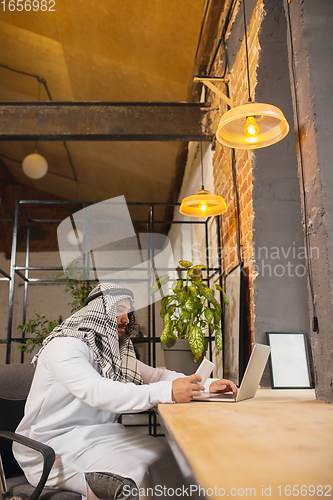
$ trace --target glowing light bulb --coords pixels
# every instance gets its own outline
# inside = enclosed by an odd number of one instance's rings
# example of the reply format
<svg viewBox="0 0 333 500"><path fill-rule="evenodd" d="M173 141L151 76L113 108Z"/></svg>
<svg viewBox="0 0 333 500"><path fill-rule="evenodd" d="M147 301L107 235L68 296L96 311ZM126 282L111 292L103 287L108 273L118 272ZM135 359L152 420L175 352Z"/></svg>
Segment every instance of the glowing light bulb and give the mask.
<svg viewBox="0 0 333 500"><path fill-rule="evenodd" d="M259 132L259 128L255 120L255 117L253 116L249 116L248 115L246 124L244 128L244 132L247 137L253 137L257 136Z"/></svg>
<svg viewBox="0 0 333 500"><path fill-rule="evenodd" d="M207 206L205 202L201 202L200 206L200 210L203 212L205 212L207 210Z"/></svg>

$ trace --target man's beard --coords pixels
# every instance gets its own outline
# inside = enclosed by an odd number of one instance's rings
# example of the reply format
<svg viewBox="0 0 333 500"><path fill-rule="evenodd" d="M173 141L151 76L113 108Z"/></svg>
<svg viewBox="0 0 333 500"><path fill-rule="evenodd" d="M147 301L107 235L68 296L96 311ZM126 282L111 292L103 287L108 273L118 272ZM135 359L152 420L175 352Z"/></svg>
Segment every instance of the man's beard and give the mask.
<svg viewBox="0 0 333 500"><path fill-rule="evenodd" d="M127 330L126 325L118 325L118 332L119 344L122 345L125 341L128 335L127 334Z"/></svg>

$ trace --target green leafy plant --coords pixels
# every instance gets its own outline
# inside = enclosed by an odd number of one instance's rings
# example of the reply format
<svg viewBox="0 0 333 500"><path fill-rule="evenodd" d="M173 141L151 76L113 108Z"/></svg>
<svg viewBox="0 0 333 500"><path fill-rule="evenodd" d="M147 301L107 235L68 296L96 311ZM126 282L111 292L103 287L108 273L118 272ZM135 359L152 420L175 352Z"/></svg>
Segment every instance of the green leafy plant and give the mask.
<svg viewBox="0 0 333 500"><path fill-rule="evenodd" d="M64 292L66 293L70 293L72 297L72 301L67 304L71 306L71 312L72 314L83 307L84 303L93 287L95 286L95 283L91 284L91 282L86 279L83 269L79 266L77 266L75 261L71 265L67 267L66 271L67 275L70 274L71 278L66 275L66 286ZM61 273L55 277L61 277L64 273Z"/></svg>
<svg viewBox="0 0 333 500"><path fill-rule="evenodd" d="M39 315L37 312L33 317L24 324L20 324L17 328L21 333L25 332L25 334L34 334L35 337L27 339L25 343L20 344L17 348L23 352L31 353L36 345L41 346L43 341L51 332L58 324L56 321L51 321L44 316L46 315Z"/></svg>
<svg viewBox="0 0 333 500"><path fill-rule="evenodd" d="M18 325L17 329L23 333L36 336L27 339L21 344L17 347L22 352L31 353L36 346L41 346L44 340L53 330L58 325L58 321L50 320L43 315L36 313L33 317L24 324ZM84 273L82 269L73 263L70 267L70 274L71 278L66 277L66 286L64 290L65 293L70 293L72 300L68 304L71 308L71 312L72 314L83 307L85 301L94 285L85 279ZM64 272L55 276L58 277L63 276Z"/></svg>
<svg viewBox="0 0 333 500"><path fill-rule="evenodd" d="M204 351L206 340L204 333L207 326L209 328L211 335L215 335L215 342L218 354L222 348L222 331L220 325L221 315L222 309L220 304L214 297L215 291L207 286L203 281L202 270L207 266L201 265L193 265L191 262L182 260L178 263L186 270L186 280L181 279L181 270L178 270L179 279L175 281L172 287L172 293L164 297L161 302L161 310L160 314L163 319L164 327L160 339L163 344L167 344L170 339L182 339L187 338L189 346L192 352L194 361L198 360ZM166 280L170 276L163 276L159 280L150 290L151 294L156 292ZM222 292L223 300L224 304L229 305L226 295L223 290L219 285L215 284L215 289Z"/></svg>

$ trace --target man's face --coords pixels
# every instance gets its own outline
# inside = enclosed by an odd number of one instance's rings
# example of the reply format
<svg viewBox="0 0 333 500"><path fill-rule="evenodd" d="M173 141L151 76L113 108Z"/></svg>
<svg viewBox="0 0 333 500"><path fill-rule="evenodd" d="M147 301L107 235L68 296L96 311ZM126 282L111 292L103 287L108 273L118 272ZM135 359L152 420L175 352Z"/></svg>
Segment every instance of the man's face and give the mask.
<svg viewBox="0 0 333 500"><path fill-rule="evenodd" d="M123 299L116 303L117 319L118 330L119 344L122 345L126 337L126 326L129 322L128 313L130 312L131 308L130 300L128 299Z"/></svg>

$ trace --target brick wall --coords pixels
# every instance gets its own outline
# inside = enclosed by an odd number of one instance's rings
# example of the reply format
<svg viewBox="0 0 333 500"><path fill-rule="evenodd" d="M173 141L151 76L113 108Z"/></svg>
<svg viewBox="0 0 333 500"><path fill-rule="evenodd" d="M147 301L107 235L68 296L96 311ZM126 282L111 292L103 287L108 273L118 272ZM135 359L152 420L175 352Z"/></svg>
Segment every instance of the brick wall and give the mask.
<svg viewBox="0 0 333 500"><path fill-rule="evenodd" d="M252 249L252 225L254 216L252 202L252 167L253 155L251 150L235 150L235 160L236 180L239 197L239 207L241 256L244 266L245 329L247 337L248 352L254 341L254 320L255 316L253 296L253 284L256 274L253 268ZM221 241L223 249L222 259L224 276L238 264L237 239L237 220L236 201L232 175L232 150L216 141L216 147L213 162L215 193L223 197L227 203L228 211L221 218ZM260 49L259 45L258 34L262 20L264 16L263 1L259 0L256 5L248 28L248 41L250 72L251 96L254 101L256 82L256 71ZM245 43L244 38L231 71L231 90L235 106L245 104L248 100L248 94ZM216 130L220 117L228 110L227 106L215 93L212 97L212 108L220 108L214 119L214 130ZM221 53L217 57L213 72L213 76L222 76ZM220 84L221 91L225 92L225 84Z"/></svg>

